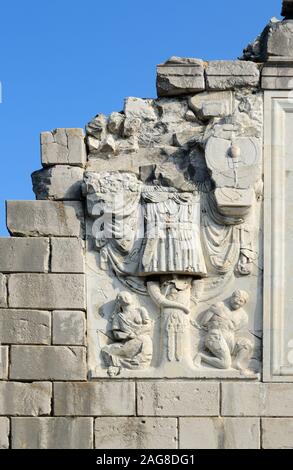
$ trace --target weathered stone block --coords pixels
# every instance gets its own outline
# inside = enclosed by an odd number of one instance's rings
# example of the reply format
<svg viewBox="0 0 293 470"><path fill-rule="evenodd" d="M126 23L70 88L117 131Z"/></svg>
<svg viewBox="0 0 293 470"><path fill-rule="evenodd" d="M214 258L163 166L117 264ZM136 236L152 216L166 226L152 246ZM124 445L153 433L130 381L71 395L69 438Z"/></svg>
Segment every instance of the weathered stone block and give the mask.
<svg viewBox="0 0 293 470"><path fill-rule="evenodd" d="M11 346L11 355L10 378L17 380L86 380L86 349L82 347L48 346Z"/></svg>
<svg viewBox="0 0 293 470"><path fill-rule="evenodd" d="M202 119L207 120L216 117L224 117L232 114L232 103L233 95L231 91L222 91L224 92L219 92L201 93L190 98L189 99L189 106L192 110L197 115Z"/></svg>
<svg viewBox="0 0 293 470"><path fill-rule="evenodd" d="M189 382L169 381L167 382L138 382L137 386L138 406L138 415L170 416L218 416L219 412L219 385L211 382Z"/></svg>
<svg viewBox="0 0 293 470"><path fill-rule="evenodd" d="M9 351L7 346L0 346L0 380L4 380L8 378L9 357Z"/></svg>
<svg viewBox="0 0 293 470"><path fill-rule="evenodd" d="M56 166L47 168L37 171L32 174L33 190L38 200L44 200L48 199L53 200L80 200L82 195L81 188L84 172L82 168L63 165L58 165Z"/></svg>
<svg viewBox="0 0 293 470"><path fill-rule="evenodd" d="M263 76L262 78L261 85L262 89L267 90L292 90L293 88L293 77L285 77L287 76L281 77L273 77Z"/></svg>
<svg viewBox="0 0 293 470"><path fill-rule="evenodd" d="M84 312L74 311L53 311L53 344L58 345L84 345L85 341L85 330L86 326L85 321L85 316Z"/></svg>
<svg viewBox="0 0 293 470"><path fill-rule="evenodd" d="M7 201L7 228L12 235L29 236L46 236L50 235L54 236L75 237L83 236L84 213L82 203L77 201L71 202L35 201Z"/></svg>
<svg viewBox="0 0 293 470"><path fill-rule="evenodd" d="M9 434L10 426L9 419L5 417L0 417L0 450L7 449L9 448Z"/></svg>
<svg viewBox="0 0 293 470"><path fill-rule="evenodd" d="M274 60L278 58L285 58L292 59L293 55L293 19L287 19L289 20L280 21L273 24L267 39L267 54L268 58L272 58Z"/></svg>
<svg viewBox="0 0 293 470"><path fill-rule="evenodd" d="M173 142L174 146L182 147L189 144L194 144L194 142L198 139L201 134L202 136L203 129L204 128L199 126L191 129L188 129L181 131L176 132L173 137Z"/></svg>
<svg viewBox="0 0 293 470"><path fill-rule="evenodd" d="M54 407L55 415L67 416L68 415L72 416L76 415L85 416L97 416L101 415L114 416L123 415L130 416L135 414L135 386L134 382L112 382L107 381L103 382L79 383L58 383L54 384Z"/></svg>
<svg viewBox="0 0 293 470"><path fill-rule="evenodd" d="M0 238L0 271L9 273L10 272L47 272L48 268L50 251L49 243L49 239L45 238Z"/></svg>
<svg viewBox="0 0 293 470"><path fill-rule="evenodd" d="M125 100L124 111L126 117L131 119L138 118L142 120L151 121L156 120L156 115L153 106L152 107L153 100L148 100L134 97L130 97Z"/></svg>
<svg viewBox="0 0 293 470"><path fill-rule="evenodd" d="M54 273L84 273L85 269L84 252L84 244L81 239L73 238L52 238L51 241L51 271Z"/></svg>
<svg viewBox="0 0 293 470"><path fill-rule="evenodd" d="M260 74L258 66L255 63L247 61L210 61L206 70L207 89L212 90L223 90L236 89L242 87L254 87L259 85Z"/></svg>
<svg viewBox="0 0 293 470"><path fill-rule="evenodd" d="M47 166L60 164L84 167L87 159L86 157L85 138L83 129L74 128L68 129L59 128L50 132L45 132L41 133L41 143L42 165Z"/></svg>
<svg viewBox="0 0 293 470"><path fill-rule="evenodd" d="M93 448L93 418L53 418L12 418L11 422L12 446L13 449L89 449Z"/></svg>
<svg viewBox="0 0 293 470"><path fill-rule="evenodd" d="M199 92L205 90L204 69L203 61L198 59L193 59L175 58L176 57L170 59L164 64L157 65L157 90L158 96L175 96Z"/></svg>
<svg viewBox="0 0 293 470"><path fill-rule="evenodd" d="M49 415L51 411L52 384L48 382L27 383L13 382L0 382L0 415L17 415L28 416Z"/></svg>
<svg viewBox="0 0 293 470"><path fill-rule="evenodd" d="M293 67L285 64L283 65L281 64L275 65L267 63L262 70L262 80L261 85L263 89L280 90L288 90L293 89Z"/></svg>
<svg viewBox="0 0 293 470"><path fill-rule="evenodd" d="M109 119L107 125L109 132L120 135L122 130L122 127L125 117L122 113L114 112L110 114Z"/></svg>
<svg viewBox="0 0 293 470"><path fill-rule="evenodd" d="M12 274L9 278L8 286L9 294L9 305L11 308L44 309L85 309L85 282L84 275L80 274Z"/></svg>
<svg viewBox="0 0 293 470"><path fill-rule="evenodd" d="M50 344L51 338L51 313L45 311L0 309L0 343L7 344Z"/></svg>
<svg viewBox="0 0 293 470"><path fill-rule="evenodd" d="M293 449L293 419L289 419L283 418L284 419L276 418L263 418L262 421L262 449Z"/></svg>
<svg viewBox="0 0 293 470"><path fill-rule="evenodd" d="M7 307L7 281L6 276L4 276L1 272L0 274L0 308L4 308Z"/></svg>
<svg viewBox="0 0 293 470"><path fill-rule="evenodd" d="M95 445L96 449L177 449L177 420L173 418L115 418L106 417L95 419Z"/></svg>
<svg viewBox="0 0 293 470"><path fill-rule="evenodd" d="M179 423L180 449L260 449L260 420L256 418L180 418Z"/></svg>
<svg viewBox="0 0 293 470"><path fill-rule="evenodd" d="M269 383L235 383L230 382L222 384L222 416L293 416L293 384Z"/></svg>

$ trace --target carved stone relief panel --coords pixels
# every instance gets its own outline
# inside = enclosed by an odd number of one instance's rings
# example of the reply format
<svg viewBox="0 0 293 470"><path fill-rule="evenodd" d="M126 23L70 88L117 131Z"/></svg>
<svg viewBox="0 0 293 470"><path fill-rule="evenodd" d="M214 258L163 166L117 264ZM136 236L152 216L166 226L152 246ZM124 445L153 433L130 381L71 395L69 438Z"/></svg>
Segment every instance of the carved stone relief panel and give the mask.
<svg viewBox="0 0 293 470"><path fill-rule="evenodd" d="M293 246L293 228L291 215L293 210L293 195L292 191L293 183L293 101L292 92L265 92L265 166L264 170L265 182L265 203L264 207L265 221L265 247L264 266L265 270L264 283L264 379L270 381L293 381L293 331L292 320L293 298L293 275L291 257Z"/></svg>
<svg viewBox="0 0 293 470"><path fill-rule="evenodd" d="M89 126L92 149L94 137L96 147L113 138L120 149L117 154L104 150L93 154L85 177L83 189L87 206L87 262L89 369L92 377L199 377L256 378L260 368L262 326L262 114L263 106L262 93L243 92L202 93L193 98L146 100L140 103L140 122L128 137L121 129L122 137L113 136L112 115L101 131L101 117ZM130 151L127 142L133 138L139 144ZM120 130L129 117L119 114ZM154 139L148 148L145 144L146 134ZM173 131L173 140L166 144Z"/></svg>

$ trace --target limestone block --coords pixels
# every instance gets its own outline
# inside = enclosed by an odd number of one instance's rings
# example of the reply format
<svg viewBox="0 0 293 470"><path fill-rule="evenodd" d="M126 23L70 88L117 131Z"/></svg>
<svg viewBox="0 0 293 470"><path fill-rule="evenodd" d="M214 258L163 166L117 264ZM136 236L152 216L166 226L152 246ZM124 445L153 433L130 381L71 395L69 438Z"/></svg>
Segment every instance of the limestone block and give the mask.
<svg viewBox="0 0 293 470"><path fill-rule="evenodd" d="M42 164L45 166L55 165L59 164L77 166L83 167L86 163L87 158L86 153L84 132L83 129L73 128L66 129L60 128L49 132L45 132L41 133L41 144Z"/></svg>
<svg viewBox="0 0 293 470"><path fill-rule="evenodd" d="M137 118L148 121L152 121L156 120L156 115L153 106L152 107L153 100L148 100L134 97L130 97L125 100L124 111L126 118L132 119Z"/></svg>
<svg viewBox="0 0 293 470"><path fill-rule="evenodd" d="M51 312L31 310L24 310L0 309L0 343L7 344L50 344L51 338Z"/></svg>
<svg viewBox="0 0 293 470"><path fill-rule="evenodd" d="M122 417L118 418L105 417L95 419L95 445L96 449L177 449L177 420L173 418L126 418Z"/></svg>
<svg viewBox="0 0 293 470"><path fill-rule="evenodd" d="M84 213L82 203L77 201L71 202L35 201L7 201L7 226L11 235L30 236L50 236L78 237L83 235L84 217Z"/></svg>
<svg viewBox="0 0 293 470"><path fill-rule="evenodd" d="M99 143L96 150L94 150L93 145L90 149L91 152L94 153L102 154L104 158L108 156L109 157L115 154L117 149L116 142L113 137L112 135L105 135L104 137ZM97 155L91 154L92 158L93 157ZM91 141L89 141L90 144L94 143Z"/></svg>
<svg viewBox="0 0 293 470"><path fill-rule="evenodd" d="M262 71L262 80L261 85L263 89L280 90L288 90L293 89L293 67L285 64L283 66L282 64L274 65L267 63L264 67Z"/></svg>
<svg viewBox="0 0 293 470"><path fill-rule="evenodd" d="M4 276L1 272L0 274L0 308L4 308L7 307L7 281L6 276Z"/></svg>
<svg viewBox="0 0 293 470"><path fill-rule="evenodd" d="M28 416L49 415L51 411L52 384L48 382L25 383L15 382L0 382L0 415L12 415L19 416L17 415Z"/></svg>
<svg viewBox="0 0 293 470"><path fill-rule="evenodd" d="M222 92L201 93L190 98L189 99L189 106L193 112L201 118L201 119L206 120L217 117L224 117L232 114L232 105L233 95L231 91L225 91Z"/></svg>
<svg viewBox="0 0 293 470"><path fill-rule="evenodd" d="M279 58L284 58L293 59L293 19L289 19L281 22L280 21L273 24L267 39L267 54L268 58L275 60Z"/></svg>
<svg viewBox="0 0 293 470"><path fill-rule="evenodd" d="M262 79L261 85L262 89L267 90L292 90L293 88L293 77L286 77L288 76L280 77L265 77L265 75Z"/></svg>
<svg viewBox="0 0 293 470"><path fill-rule="evenodd" d="M127 138L131 137L139 131L141 124L141 120L138 118L127 118L124 120L123 127L123 135L126 139Z"/></svg>
<svg viewBox="0 0 293 470"><path fill-rule="evenodd" d="M194 113L193 111L189 110L188 110L185 115L185 117L186 121L191 122L197 122L197 118Z"/></svg>
<svg viewBox="0 0 293 470"><path fill-rule="evenodd" d="M8 346L0 346L0 380L4 380L8 378L9 357L9 353Z"/></svg>
<svg viewBox="0 0 293 470"><path fill-rule="evenodd" d="M228 382L222 384L222 416L293 416L293 384L269 383L234 383Z"/></svg>
<svg viewBox="0 0 293 470"><path fill-rule="evenodd" d="M166 126L166 129L177 129L178 125L182 124L186 126L185 120L185 116L188 110L188 105L187 101L185 97L175 98L168 97L166 98L160 98L155 101L155 105L158 113L160 117L160 121Z"/></svg>
<svg viewBox="0 0 293 470"><path fill-rule="evenodd" d="M33 190L37 200L81 200L81 186L83 179L83 174L84 172L82 168L65 165L59 165L47 168L32 173Z"/></svg>
<svg viewBox="0 0 293 470"><path fill-rule="evenodd" d="M7 449L9 448L9 434L10 426L9 419L5 417L0 417L0 450Z"/></svg>
<svg viewBox="0 0 293 470"><path fill-rule="evenodd" d="M51 271L54 273L84 273L85 268L84 263L84 243L81 239L75 238L51 238Z"/></svg>
<svg viewBox="0 0 293 470"><path fill-rule="evenodd" d="M219 416L219 384L210 382L167 381L169 382L138 382L137 386L138 402L138 415L149 416Z"/></svg>
<svg viewBox="0 0 293 470"><path fill-rule="evenodd" d="M225 90L236 89L242 87L254 87L259 85L260 72L258 67L255 63L247 61L210 61L206 70L207 89L212 90Z"/></svg>
<svg viewBox="0 0 293 470"><path fill-rule="evenodd" d="M122 130L122 127L125 117L123 114L116 112L114 112L110 114L109 119L107 125L108 130L113 134L117 134L120 135Z"/></svg>
<svg viewBox="0 0 293 470"><path fill-rule="evenodd" d="M10 379L21 380L86 380L86 349L82 347L48 346L11 346L11 359Z"/></svg>
<svg viewBox="0 0 293 470"><path fill-rule="evenodd" d="M96 116L90 121L86 127L86 134L96 138L96 139L100 140L102 135L103 135L107 127L107 117L103 114L101 113Z"/></svg>
<svg viewBox="0 0 293 470"><path fill-rule="evenodd" d="M91 156L96 154L100 146L101 141L95 137L89 135L88 137L87 135L87 145L89 153L89 158L91 158Z"/></svg>
<svg viewBox="0 0 293 470"><path fill-rule="evenodd" d="M190 144L194 143L199 137L199 136L203 134L203 127L198 126L190 129L186 129L182 131L176 132L173 137L173 141L175 146L181 147Z"/></svg>
<svg viewBox="0 0 293 470"><path fill-rule="evenodd" d="M196 59L172 58L164 64L157 65L157 90L158 96L175 96L199 92L205 90L204 69L204 64L202 60Z"/></svg>
<svg viewBox="0 0 293 470"><path fill-rule="evenodd" d="M11 423L12 449L89 449L93 448L93 418L56 418L12 418Z"/></svg>
<svg viewBox="0 0 293 470"><path fill-rule="evenodd" d="M256 418L180 418L179 423L180 449L260 449L260 420Z"/></svg>
<svg viewBox="0 0 293 470"><path fill-rule="evenodd" d="M263 418L262 421L262 449L293 449L293 419L289 419L283 418L284 419L276 418Z"/></svg>
<svg viewBox="0 0 293 470"><path fill-rule="evenodd" d="M8 273L11 272L47 272L49 267L49 257L50 253L49 240L48 238L24 238L0 238L0 271Z"/></svg>
<svg viewBox="0 0 293 470"><path fill-rule="evenodd" d="M84 416L97 416L101 415L114 416L123 415L130 416L135 414L135 386L134 382L122 381L115 382L106 381L102 382L72 383L54 383L54 407L55 415L67 416L68 415L73 416L77 415Z"/></svg>
<svg viewBox="0 0 293 470"><path fill-rule="evenodd" d="M9 305L11 308L44 309L79 309L83 310L85 307L85 282L84 275L80 274L12 274L9 278L8 286L9 294Z"/></svg>
<svg viewBox="0 0 293 470"><path fill-rule="evenodd" d="M85 345L85 316L84 312L74 311L53 311L53 344L58 345Z"/></svg>

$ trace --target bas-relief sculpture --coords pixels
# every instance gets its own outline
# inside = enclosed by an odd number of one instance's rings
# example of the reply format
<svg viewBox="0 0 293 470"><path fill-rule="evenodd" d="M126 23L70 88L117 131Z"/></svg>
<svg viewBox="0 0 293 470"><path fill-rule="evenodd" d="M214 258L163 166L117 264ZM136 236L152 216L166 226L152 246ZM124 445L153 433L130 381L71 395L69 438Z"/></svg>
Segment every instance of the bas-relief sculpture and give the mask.
<svg viewBox="0 0 293 470"><path fill-rule="evenodd" d="M134 153L128 166L119 171L119 162L129 158L129 153L92 157L92 167L85 176L84 191L87 201L88 270L89 324L89 361L91 376L147 377L255 377L258 369L259 358L256 351L260 341L261 281L261 248L259 240L262 200L262 154L261 150L262 98L247 93L242 96L229 92L232 105L224 107L229 116L202 118L202 108L198 116L194 115L197 125L188 123L185 116L179 118L181 126L189 126L187 139L177 136L177 146L167 146L161 143ZM153 120L161 101L149 103L142 100L145 107L139 128L135 129L135 137L138 141L143 133L159 127ZM163 103L178 109L178 101L163 99ZM204 95L205 107L209 102L207 93L196 95L197 101ZM99 131L101 142L107 140L107 131ZM212 92L209 109L216 115ZM253 99L254 105L252 113L245 110L245 104L251 105ZM128 119L119 114L120 127ZM216 108L220 102L217 95Z"/></svg>

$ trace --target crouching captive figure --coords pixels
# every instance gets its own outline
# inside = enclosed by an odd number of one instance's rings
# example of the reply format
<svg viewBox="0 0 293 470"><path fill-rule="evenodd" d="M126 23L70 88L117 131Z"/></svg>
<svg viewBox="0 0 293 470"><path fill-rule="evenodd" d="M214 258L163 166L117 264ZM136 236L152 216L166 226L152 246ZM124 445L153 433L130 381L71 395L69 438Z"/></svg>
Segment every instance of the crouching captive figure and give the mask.
<svg viewBox="0 0 293 470"><path fill-rule="evenodd" d="M248 372L247 367L253 351L253 342L240 333L248 326L248 316L243 307L247 302L249 298L247 292L241 290L237 290L231 295L229 308L222 302L213 305L206 313L200 323L197 327L206 332L204 340L204 346L207 352L201 352L196 356L195 363L198 367L203 362L219 369L227 369L234 368L243 372Z"/></svg>

